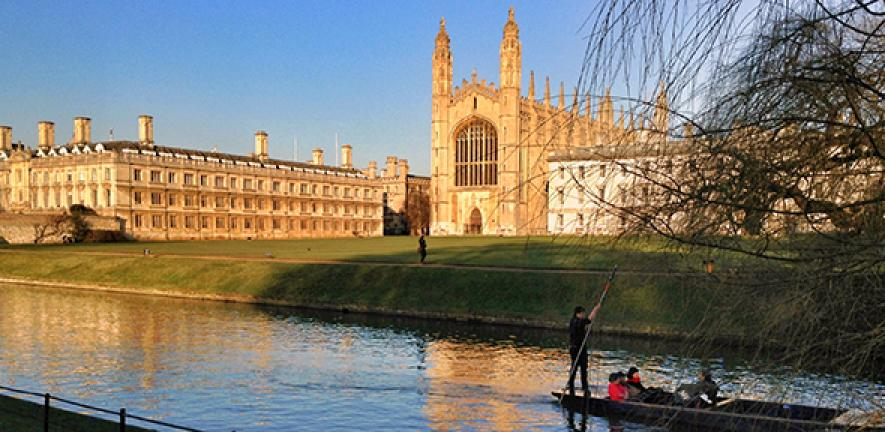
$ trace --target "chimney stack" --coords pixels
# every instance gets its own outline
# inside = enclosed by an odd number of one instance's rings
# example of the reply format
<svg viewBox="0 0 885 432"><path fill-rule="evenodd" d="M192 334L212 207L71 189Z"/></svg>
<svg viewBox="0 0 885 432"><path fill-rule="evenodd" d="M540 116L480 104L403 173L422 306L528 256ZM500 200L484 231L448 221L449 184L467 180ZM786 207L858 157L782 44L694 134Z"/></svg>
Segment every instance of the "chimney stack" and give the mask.
<svg viewBox="0 0 885 432"><path fill-rule="evenodd" d="M344 144L341 148L341 167L349 169L352 168L352 146L348 144Z"/></svg>
<svg viewBox="0 0 885 432"><path fill-rule="evenodd" d="M319 148L315 148L312 152L312 161L313 165L322 165L324 164L323 155L323 149Z"/></svg>
<svg viewBox="0 0 885 432"><path fill-rule="evenodd" d="M7 151L11 150L12 146L12 127L8 126L0 126L0 151Z"/></svg>
<svg viewBox="0 0 885 432"><path fill-rule="evenodd" d="M48 150L54 147L54 123L49 121L39 121L38 124L38 147L43 150Z"/></svg>
<svg viewBox="0 0 885 432"><path fill-rule="evenodd" d="M153 121L153 117L148 115L142 115L138 117L139 129L139 142L143 145L150 147L154 145Z"/></svg>
<svg viewBox="0 0 885 432"><path fill-rule="evenodd" d="M394 156L388 156L386 159L386 169L384 177L396 177L397 158Z"/></svg>
<svg viewBox="0 0 885 432"><path fill-rule="evenodd" d="M264 130L260 130L255 132L255 156L260 160L265 162L268 158L268 135Z"/></svg>
<svg viewBox="0 0 885 432"><path fill-rule="evenodd" d="M91 119L87 117L74 117L74 131L73 144L85 144L91 142Z"/></svg>
<svg viewBox="0 0 885 432"><path fill-rule="evenodd" d="M368 178L372 179L376 178L377 174L377 162L375 161L370 161L368 165L367 173L366 174Z"/></svg>
<svg viewBox="0 0 885 432"><path fill-rule="evenodd" d="M406 159L400 159L399 162L399 171L398 175L403 178L407 177L409 169L408 162Z"/></svg>

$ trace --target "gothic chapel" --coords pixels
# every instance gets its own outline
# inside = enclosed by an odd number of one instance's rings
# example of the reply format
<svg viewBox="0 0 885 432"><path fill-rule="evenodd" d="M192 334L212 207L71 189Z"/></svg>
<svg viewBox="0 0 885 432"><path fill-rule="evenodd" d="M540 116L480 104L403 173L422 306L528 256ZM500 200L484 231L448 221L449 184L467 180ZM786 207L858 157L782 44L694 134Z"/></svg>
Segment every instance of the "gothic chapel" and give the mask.
<svg viewBox="0 0 885 432"><path fill-rule="evenodd" d="M431 232L435 235L462 235L467 234L512 235L545 234L547 230L547 155L552 151L566 147L584 147L605 144L627 136L633 129L632 118L626 126L623 110L617 122L609 93L599 102L596 116L591 112L589 95L581 111L576 92L567 107L564 85L560 84L558 99L555 104L551 100L549 77L545 82L543 98L535 99L534 74L530 74L527 95L523 96L521 87L522 69L519 29L511 7L504 27L500 50L500 80L498 85L477 80L476 72L457 87L453 87L452 71L453 58L444 18L440 22L432 62Z"/></svg>

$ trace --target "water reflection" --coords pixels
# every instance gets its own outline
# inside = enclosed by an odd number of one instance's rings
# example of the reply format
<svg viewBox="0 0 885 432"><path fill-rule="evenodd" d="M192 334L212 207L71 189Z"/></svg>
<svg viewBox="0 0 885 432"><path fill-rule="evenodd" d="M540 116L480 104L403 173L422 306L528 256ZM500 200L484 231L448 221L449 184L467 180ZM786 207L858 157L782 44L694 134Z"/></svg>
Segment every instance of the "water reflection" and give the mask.
<svg viewBox="0 0 885 432"><path fill-rule="evenodd" d="M508 430L517 429L662 431L648 426L569 413L552 403L549 391L561 387L568 367L562 332L489 327L241 305L0 285L0 383L51 392L111 408L125 407L133 412L210 430L373 429L463 429ZM665 343L617 338L594 338L593 383L602 385L609 371L639 365L647 384L670 387L693 376L697 368L711 365L728 392L763 398L777 397L832 406L855 404L859 400L844 388L857 388L865 400L883 400L885 388L881 383L856 382L840 377L774 369L763 370L732 352L707 360L670 355L680 349Z"/></svg>

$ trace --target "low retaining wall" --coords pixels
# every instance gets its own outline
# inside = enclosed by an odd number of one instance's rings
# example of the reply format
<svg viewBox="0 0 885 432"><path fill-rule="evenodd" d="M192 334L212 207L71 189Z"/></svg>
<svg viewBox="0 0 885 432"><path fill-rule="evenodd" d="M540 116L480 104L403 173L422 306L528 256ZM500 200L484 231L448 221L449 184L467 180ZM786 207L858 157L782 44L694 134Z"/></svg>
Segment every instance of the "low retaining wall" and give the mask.
<svg viewBox="0 0 885 432"><path fill-rule="evenodd" d="M37 237L41 237L40 243L62 243L66 234L58 229L56 219L62 214L30 214L0 213L0 243L23 244L34 244ZM124 221L116 217L92 216L83 217L93 231L115 233L122 235Z"/></svg>

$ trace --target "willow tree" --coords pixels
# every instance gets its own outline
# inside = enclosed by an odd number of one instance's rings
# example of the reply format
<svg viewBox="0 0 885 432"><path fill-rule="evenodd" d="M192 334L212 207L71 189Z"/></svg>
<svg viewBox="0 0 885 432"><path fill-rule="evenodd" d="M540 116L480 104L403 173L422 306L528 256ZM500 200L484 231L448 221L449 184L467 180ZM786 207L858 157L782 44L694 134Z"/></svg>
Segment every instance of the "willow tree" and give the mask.
<svg viewBox="0 0 885 432"><path fill-rule="evenodd" d="M885 136L885 7L880 1L746 2L738 0L686 1L611 1L593 11L586 25L589 35L581 81L582 92L599 95L610 85L626 107L641 118L662 107L652 96L660 85L667 92L668 128L631 135L628 141L609 144L644 148L655 163L616 162L652 192L642 203L602 202L609 210L627 219L632 232L654 233L691 248L714 248L747 257L744 269L721 275L718 281L730 288L729 310L719 312L706 328L749 316L760 321L762 331L748 337L754 341L779 344L776 360L797 366L815 365L838 371L882 378L885 359L885 289L882 282L885 264L885 193L883 143ZM768 299L766 308L751 308L744 299Z"/></svg>

